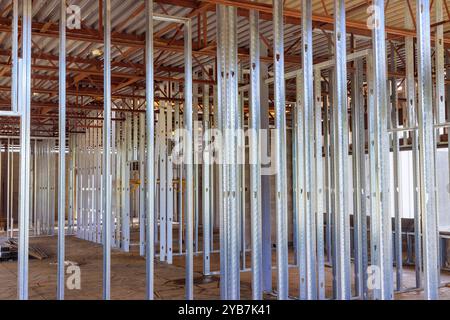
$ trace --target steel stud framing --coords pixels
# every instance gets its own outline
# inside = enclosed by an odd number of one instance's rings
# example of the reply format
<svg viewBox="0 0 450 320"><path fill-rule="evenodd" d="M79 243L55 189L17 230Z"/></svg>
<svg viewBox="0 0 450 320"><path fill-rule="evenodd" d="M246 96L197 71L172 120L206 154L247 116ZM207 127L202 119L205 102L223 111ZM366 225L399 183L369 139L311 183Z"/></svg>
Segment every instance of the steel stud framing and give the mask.
<svg viewBox="0 0 450 320"><path fill-rule="evenodd" d="M432 101L431 55L430 48L430 3L426 0L419 0L416 2L417 12L417 51L418 59L417 63L418 77L418 120L420 171L420 202L422 215L423 239L423 251L424 285L425 295L427 299L437 299L439 282L438 271L438 239L437 218L435 198L435 167L434 137Z"/></svg>
<svg viewBox="0 0 450 320"><path fill-rule="evenodd" d="M283 14L283 1L279 0L273 0L274 14L273 13L274 36L274 74L275 80L274 84L275 122L276 136L275 145L276 185L275 195L276 193L276 198L277 256L277 283L278 299L283 300L288 299L288 250L287 227L287 203L286 164L286 131L285 90L284 75Z"/></svg>
<svg viewBox="0 0 450 320"><path fill-rule="evenodd" d="M298 13L286 8L282 0L273 0L272 6L261 6L256 0L243 4L220 0L207 0L215 5L216 26L208 25L206 13L203 32L198 21L198 48L194 46L192 18L153 13L153 0L145 1L145 40L129 46L143 49L145 77L141 74L130 95L117 99L116 66L126 63L114 60L115 35L111 0L100 0L99 32L103 32L103 79L103 106L84 110L83 116L72 114L70 107L69 58L67 40L74 36L67 26L66 1L59 1L58 93L58 134L51 137L31 137L35 104L32 83L32 0L11 0L10 110L0 110L0 116L19 124L19 136L0 136L0 168L1 201L6 203L6 236L18 239L18 299L28 299L28 267L29 236L52 236L57 232L57 270L56 299L65 299L65 243L68 235L103 245L103 300L111 299L111 249L132 252L135 245L146 266L146 299L155 299L155 258L161 264L179 263L179 256L185 259L185 299L194 299L194 262L201 261L203 276L220 275L220 298L234 300L241 299L241 273L251 272L251 299L260 300L267 293L283 299L394 299L394 293L405 291L406 265L415 263L415 290L423 290L426 299L439 299L440 273L446 249L440 229L438 147L446 146L443 136L449 132L446 70L445 1L416 0L415 17L409 4L405 11L405 28L400 38L391 38L392 29L385 22L386 0L373 0L369 8L366 34L353 33L359 26L348 22L346 0L334 0L333 16L327 18L328 28L321 31L328 39L329 59L317 58L315 19L325 19L313 12L314 0L302 0ZM160 77L154 57L154 21L176 25L182 78ZM212 26L215 33L216 61L201 62L196 56L202 54L201 44ZM286 18L300 20L301 30L297 44L285 49ZM241 37L242 10L248 10L248 37ZM268 31L259 24L270 12L272 30ZM404 184L404 170L411 170L411 186ZM290 295L290 285L298 287L298 297ZM287 55L298 48L298 62ZM298 283L292 284L292 271L298 273ZM272 289L272 271L276 273L276 287ZM247 41L248 54L238 46ZM398 51L398 42L404 40L404 51ZM263 35L271 31L273 44ZM435 25L431 22L430 11L434 9ZM405 219L411 219L411 228L404 226ZM272 267L272 254L276 255L276 264ZM412 199L410 204L403 200L405 195ZM408 206L411 217L404 215ZM325 289L332 284L332 294ZM405 66L403 75L399 60ZM290 68L295 63L302 68Z"/></svg>

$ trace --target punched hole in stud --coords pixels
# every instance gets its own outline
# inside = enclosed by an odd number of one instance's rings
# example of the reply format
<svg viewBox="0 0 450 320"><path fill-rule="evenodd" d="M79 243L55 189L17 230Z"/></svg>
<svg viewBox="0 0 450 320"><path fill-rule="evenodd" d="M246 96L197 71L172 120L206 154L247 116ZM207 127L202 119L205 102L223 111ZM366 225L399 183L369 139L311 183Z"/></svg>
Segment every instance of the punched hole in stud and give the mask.
<svg viewBox="0 0 450 320"><path fill-rule="evenodd" d="M280 54L277 53L276 55L276 59L278 62L280 58Z"/></svg>
<svg viewBox="0 0 450 320"><path fill-rule="evenodd" d="M254 63L252 63L252 69L255 70L256 66L256 64Z"/></svg>

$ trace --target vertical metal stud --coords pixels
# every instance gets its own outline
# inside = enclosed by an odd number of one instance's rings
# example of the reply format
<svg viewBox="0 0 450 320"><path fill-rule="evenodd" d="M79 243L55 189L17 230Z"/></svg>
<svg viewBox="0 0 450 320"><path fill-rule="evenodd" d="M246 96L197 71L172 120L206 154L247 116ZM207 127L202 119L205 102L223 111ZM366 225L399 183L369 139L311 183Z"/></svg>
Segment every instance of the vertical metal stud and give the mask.
<svg viewBox="0 0 450 320"><path fill-rule="evenodd" d="M111 0L104 0L104 86L104 110L103 133L103 201L102 207L104 211L103 228L103 297L106 301L110 299L110 287L111 265L111 193L112 189L110 176L111 174L111 158L110 154L111 144Z"/></svg>
<svg viewBox="0 0 450 320"><path fill-rule="evenodd" d="M430 5L428 0L416 0L417 31L418 81L418 115L419 132L420 181L420 192L423 234L423 249L424 283L425 297L428 299L438 299L438 294L439 276L437 267L438 265L438 235L437 216L435 198L435 174L433 112L432 107L432 85L430 39Z"/></svg>
<svg viewBox="0 0 450 320"><path fill-rule="evenodd" d="M211 140L210 133L210 113L209 90L209 85L205 84L202 91L203 99L203 136L205 148L203 149L202 170L202 204L203 246L203 274L208 275L210 272L210 251L211 239L213 235L210 231L211 215L210 211L211 207L210 195L211 191L211 165L210 165L212 157L211 151L209 148ZM207 79L207 74L204 74L204 78Z"/></svg>
<svg viewBox="0 0 450 320"><path fill-rule="evenodd" d="M187 160L185 157L186 169L186 205L185 203L186 213L186 299L191 300L193 299L193 154L188 152L187 155ZM192 47L191 20L186 20L184 27L184 50L185 72L185 82L184 93L185 97L184 108L184 122L187 135L191 140L193 136L192 101ZM185 153L188 149L186 144L192 143L192 140L185 142Z"/></svg>
<svg viewBox="0 0 450 320"><path fill-rule="evenodd" d="M145 114L140 112L139 117L139 150L138 154L139 162L139 181L140 179L139 188L139 251L141 256L145 256L145 237L146 239L145 230L146 217L145 202L145 140Z"/></svg>
<svg viewBox="0 0 450 320"><path fill-rule="evenodd" d="M166 253L167 261L170 265L172 262L173 230L173 211L174 207L173 178L173 161L172 157L171 140L173 127L172 118L173 110L172 103L168 102L166 105L167 109L166 118L166 135L165 142L166 140L167 164L166 162L167 168L166 193L166 228Z"/></svg>
<svg viewBox="0 0 450 320"><path fill-rule="evenodd" d="M262 226L262 264L263 290L267 292L272 292L272 241L271 210L271 176L267 173L261 174L261 204ZM269 86L264 81L269 77L268 64L260 61L260 112L259 110L261 129L260 139L265 134L265 139L267 147L266 152L270 146L269 139L270 130L269 125L270 121L269 108ZM268 54L268 49L260 42L260 55L264 56ZM270 169L274 166L274 162L264 163L264 167L266 171ZM260 157L265 157L269 154L263 154L262 144L261 147ZM263 165L261 162L261 168Z"/></svg>
<svg viewBox="0 0 450 320"><path fill-rule="evenodd" d="M225 7L221 4L216 6L217 17L216 21L217 39L217 99L218 105L216 110L217 123L216 127L223 136L224 128L224 121L223 117L226 104L227 95L226 94L226 44L227 34L225 29L226 17ZM224 165L223 148L217 150L219 162L218 171L218 191L219 213L219 226L220 230L219 234L220 238L220 290L222 299L228 299L228 265L226 260L228 256L227 225L226 214L225 189L225 179L226 171Z"/></svg>
<svg viewBox="0 0 450 320"><path fill-rule="evenodd" d="M179 253L182 254L183 252L183 211L184 210L183 203L183 163L178 164L177 172L178 184L177 204L178 220L179 226L178 233L178 237ZM180 114L180 103L175 101L176 119L176 129L181 130L183 127L182 118ZM177 144L180 145L182 141L181 134L178 138Z"/></svg>
<svg viewBox="0 0 450 320"><path fill-rule="evenodd" d="M167 148L166 125L166 108L167 104L162 101L159 109L158 120L159 135L158 133L159 157L159 216L160 236L159 240L160 244L160 261L166 261L166 227L167 205L167 156L168 152Z"/></svg>
<svg viewBox="0 0 450 320"><path fill-rule="evenodd" d="M18 104L18 93L19 85L18 81L19 77L19 70L18 47L18 32L19 10L19 3L18 5L19 0L12 0L13 12L12 25L12 29L11 38L12 36L11 47L12 72L11 83L11 108L13 112L18 112L20 107Z"/></svg>
<svg viewBox="0 0 450 320"><path fill-rule="evenodd" d="M76 150L74 145L75 137L74 135L69 136L69 179L68 184L69 182L68 189L69 190L68 197L68 234L73 234L74 228L75 206L75 189L76 185L75 178L75 156ZM33 170L36 170L35 166ZM36 156L34 153L34 158Z"/></svg>
<svg viewBox="0 0 450 320"><path fill-rule="evenodd" d="M199 98L198 87L199 87L197 83L193 83L193 145L194 161L193 165L194 183L194 248L194 252L198 253L199 249L199 225L200 195L199 164L200 160L199 151L200 149L199 132L201 130L201 126L199 120L198 112L199 106ZM194 77L198 78L198 73L196 72Z"/></svg>
<svg viewBox="0 0 450 320"><path fill-rule="evenodd" d="M435 46L435 50L434 54L435 58L435 76L436 80L435 95L435 100L434 105L437 125L445 123L445 74L445 60L444 52L445 54L444 41L444 23L439 23L436 27ZM443 22L443 0L437 0L434 5L435 7L435 18L436 22ZM437 178L435 178L434 192L435 194L435 205L437 224L438 229L439 227L439 214L440 210L439 205L439 196L437 183ZM441 142L441 134L444 133L444 129L435 129L435 142ZM435 145L434 151L435 153L435 176L437 177L438 172L437 163L437 149ZM440 282L440 265L438 265L438 282ZM445 244L447 240L442 240L441 243ZM441 240L438 237L438 247Z"/></svg>
<svg viewBox="0 0 450 320"><path fill-rule="evenodd" d="M278 299L283 300L288 298L288 255L287 222L287 208L286 159L286 128L284 66L284 43L283 5L283 1L279 0L273 0L273 7L274 46L274 76L275 80L274 85L275 121L276 137L275 160L277 168L276 175L276 210L277 232L277 257Z"/></svg>
<svg viewBox="0 0 450 320"><path fill-rule="evenodd" d="M155 207L154 202L155 180L154 171L154 95L154 81L153 74L154 70L153 59L153 0L150 0L146 2L146 28L145 51L146 75L146 136L147 156L145 164L147 176L146 191L146 244L145 248L146 256L146 298L153 301L154 293L154 211Z"/></svg>
<svg viewBox="0 0 450 320"><path fill-rule="evenodd" d="M32 12L32 5L31 0L24 0L22 6L23 11L22 20L22 45L23 65L21 72L21 84L19 96L23 98L23 104L21 108L20 147L20 173L19 214L18 265L18 299L23 300L28 299L28 270L29 218L30 200L29 202L30 168L30 158L31 150L30 133L31 127L30 123L31 103L31 34Z"/></svg>
<svg viewBox="0 0 450 320"><path fill-rule="evenodd" d="M65 198L66 174L65 157L66 135L66 106L65 108L66 98L66 46L66 7L65 0L60 1L59 52L59 171L58 175L59 179L58 184L58 256L57 283L57 300L64 300L64 270L65 248Z"/></svg>
<svg viewBox="0 0 450 320"><path fill-rule="evenodd" d="M421 224L419 198L418 190L419 192L418 151L418 135L416 129L410 133L412 142L412 150L413 166L412 170L413 178L413 199L414 221L414 251L415 265L416 287L421 288L422 258L421 239ZM414 38L410 36L405 38L405 57L406 67L405 65L406 78L405 82L406 86L407 112L408 121L407 122L407 127L415 127L417 124L416 114L415 65L415 61ZM410 29L414 28L414 23L408 8L405 8L405 27Z"/></svg>
<svg viewBox="0 0 450 320"><path fill-rule="evenodd" d="M102 214L103 210L102 205L102 180L101 176L102 170L102 163L101 159L102 157L101 153L102 147L102 128L97 128L97 152L96 156L97 170L97 177L96 175L97 186L97 241L98 243L102 243L101 235L102 219ZM116 150L113 148L114 154Z"/></svg>
<svg viewBox="0 0 450 320"><path fill-rule="evenodd" d="M373 159L371 159L374 171L371 172L373 181L371 192L375 194L372 200L371 232L372 256L372 265L378 268L376 272L381 275L380 288L374 288L374 299L393 299L392 276L392 240L391 217L389 202L390 193L389 172L389 149L387 128L388 118L386 65L385 36L384 0L374 0L374 6L377 11L375 23L376 24L372 31L373 48L374 52L373 61L373 91L374 109L368 112L374 112L372 122L369 121L374 139L369 142L373 145L374 150Z"/></svg>
<svg viewBox="0 0 450 320"><path fill-rule="evenodd" d="M237 40L237 9L234 7L226 7L227 15L228 32L227 55L228 60L227 71L227 97L228 107L226 111L225 118L226 125L225 130L225 153L228 173L226 177L227 187L226 191L227 205L229 243L230 253L229 265L230 271L229 284L230 294L229 299L235 300L239 299L240 293L239 241L239 227L240 211L238 207L238 162L237 147L238 137L237 133L238 127L238 81Z"/></svg>
<svg viewBox="0 0 450 320"><path fill-rule="evenodd" d="M367 299L367 249L367 227L366 204L366 181L365 158L365 119L363 89L363 67L364 63L362 58L356 60L355 65L356 69L353 74L352 81L352 150L354 200L353 211L354 226L355 234L354 238L355 258L355 281L356 295L363 299Z"/></svg>
<svg viewBox="0 0 450 320"><path fill-rule="evenodd" d="M317 229L316 233L317 241L316 247L317 253L317 298L321 300L325 299L325 277L324 254L324 213L323 206L324 202L323 181L323 158L322 113L322 109L323 105L321 97L321 73L318 69L314 75L314 83L315 103L314 112L315 156L314 171L315 169L315 190L311 190L315 193L315 201L314 206L317 224Z"/></svg>
<svg viewBox="0 0 450 320"><path fill-rule="evenodd" d="M10 144L10 140L8 137L6 147L6 155L7 161L6 165L7 167L6 172L7 170L6 177L6 210L7 220L6 233L8 234L10 228L11 202L11 181L13 180L11 177L11 157Z"/></svg>
<svg viewBox="0 0 450 320"><path fill-rule="evenodd" d="M345 0L335 0L334 4L335 28L334 34L335 50L335 83L333 101L335 105L335 109L333 113L334 145L334 154L335 202L336 216L335 220L336 240L336 258L337 294L336 298L341 300L343 299L347 300L351 298L350 281L350 239L349 216L347 198L346 194L347 190L347 177L348 169L347 165L348 153L348 135L347 112L347 85L346 50Z"/></svg>
<svg viewBox="0 0 450 320"><path fill-rule="evenodd" d="M401 203L400 180L399 176L401 171L399 135L395 129L398 128L398 105L397 82L396 77L390 77L391 90L390 95L391 100L390 107L390 118L387 123L390 124L390 128L394 129L392 136L393 163L394 203L394 218L395 216L394 229L395 234L394 243L394 249L396 272L396 289L401 291L402 285L403 270L402 235L402 223L401 225L402 218ZM391 45L390 52L390 69L393 73L396 72L396 53L392 43Z"/></svg>
<svg viewBox="0 0 450 320"><path fill-rule="evenodd" d="M303 116L304 118L302 130L304 131L303 136L304 142L303 146L305 155L304 168L300 168L304 171L304 191L305 193L302 212L305 219L305 246L299 248L306 251L306 285L307 299L311 300L317 298L316 265L317 260L316 251L316 221L314 212L316 192L315 186L314 165L315 161L314 156L314 149L315 145L313 143L315 135L314 126L314 87L313 83L312 26L312 4L310 0L304 0L302 3L302 85L303 92L302 97ZM320 74L318 77L320 82Z"/></svg>
<svg viewBox="0 0 450 320"><path fill-rule="evenodd" d="M436 80L435 101L435 105L436 123L445 123L445 87L444 50L445 52L444 43L444 24L442 23L444 18L443 15L443 0L435 0L435 19L438 24L436 25L435 50L434 56L435 58L435 72Z"/></svg>
<svg viewBox="0 0 450 320"><path fill-rule="evenodd" d="M304 116L302 83L303 79L301 72L298 72L296 76L296 127L295 127L297 139L296 158L296 175L297 186L295 195L297 207L299 211L297 225L297 230L298 234L297 239L297 248L299 275L299 299L307 299L307 284L306 249L306 220L304 206L305 201L304 198L305 182L304 173L305 175L304 165L305 161L304 146L305 141L304 136Z"/></svg>
<svg viewBox="0 0 450 320"><path fill-rule="evenodd" d="M250 119L249 124L250 133L249 140L250 184L251 231L251 240L252 252L251 256L252 264L252 298L255 300L261 300L263 291L262 284L262 228L261 205L261 193L260 189L261 183L260 160L260 77L260 51L259 28L259 12L255 10L251 10L249 15L250 23L250 93L249 115Z"/></svg>
<svg viewBox="0 0 450 320"><path fill-rule="evenodd" d="M129 252L130 227L130 219L131 215L130 210L130 177L132 158L133 154L132 141L132 122L131 124L132 116L126 116L124 130L122 134L124 145L123 143L122 152L123 152L121 161L122 173L122 194L121 192L122 199L121 222L121 232L120 243L122 251Z"/></svg>

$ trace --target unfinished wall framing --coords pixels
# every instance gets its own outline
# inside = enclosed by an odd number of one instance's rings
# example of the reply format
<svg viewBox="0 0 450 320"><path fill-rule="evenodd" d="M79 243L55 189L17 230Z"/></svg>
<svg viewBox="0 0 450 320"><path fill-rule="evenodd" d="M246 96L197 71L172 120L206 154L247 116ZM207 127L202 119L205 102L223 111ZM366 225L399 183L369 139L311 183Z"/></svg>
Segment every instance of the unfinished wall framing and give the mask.
<svg viewBox="0 0 450 320"><path fill-rule="evenodd" d="M66 239L75 237L102 246L102 298L111 299L112 252L137 253L145 268L145 299L155 299L155 264L170 267L183 261L184 292L178 298L197 299L195 280L199 277L221 281L215 295L222 299L267 298L312 300L393 299L408 291L422 292L425 299L439 299L448 280L447 242L450 237L449 155L448 130L450 119L448 70L450 39L445 37L450 28L450 0L394 2L329 0L271 1L186 0L179 4L171 0L139 1L91 0L83 2L59 0L46 1L6 0L0 2L4 14L0 21L0 192L2 237L18 239L17 299L29 299L29 240L38 237L57 238L57 264L56 299L65 298ZM402 23L393 16L404 11ZM244 281L250 281L251 289L244 289Z"/></svg>

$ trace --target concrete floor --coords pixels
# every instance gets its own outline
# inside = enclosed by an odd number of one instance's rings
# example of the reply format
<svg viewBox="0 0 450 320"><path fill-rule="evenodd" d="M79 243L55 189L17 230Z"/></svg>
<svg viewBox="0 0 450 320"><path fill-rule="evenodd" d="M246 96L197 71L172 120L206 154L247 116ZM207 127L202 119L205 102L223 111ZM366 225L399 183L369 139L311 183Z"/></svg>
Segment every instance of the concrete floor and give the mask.
<svg viewBox="0 0 450 320"><path fill-rule="evenodd" d="M80 266L81 274L81 290L65 290L66 299L102 299L102 246L69 235L66 239L66 260L74 262ZM117 250L112 250L111 280L111 299L145 299L145 259L139 256L138 246L131 246L131 253L124 253ZM29 259L29 299L56 299L56 253L57 237L51 237L30 238L30 244L38 246L50 255L48 259L43 260ZM159 262L155 262L155 295L157 299L184 299L184 256L175 256L172 265ZM202 267L202 257L200 253L194 259L195 272L194 277L194 293L195 299L219 299L219 275L203 277L201 273ZM17 262L0 262L0 299L16 299ZM251 272L241 272L241 299L251 299ZM298 268L292 267L289 274L291 296L298 296ZM403 279L404 289L413 287L415 282L414 270L405 266ZM423 299L423 291L414 291L396 294L396 299ZM326 267L326 296L331 297L332 283L331 269ZM440 299L450 300L450 286L440 288ZM219 258L217 253L211 255L211 270L218 270ZM450 273L442 272L441 278L443 282L450 282ZM274 270L273 275L273 285L276 289L276 274ZM247 267L251 264L247 253ZM266 295L266 299L274 299L272 295ZM175 247L173 252L177 252Z"/></svg>

